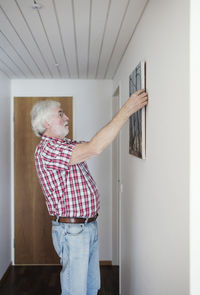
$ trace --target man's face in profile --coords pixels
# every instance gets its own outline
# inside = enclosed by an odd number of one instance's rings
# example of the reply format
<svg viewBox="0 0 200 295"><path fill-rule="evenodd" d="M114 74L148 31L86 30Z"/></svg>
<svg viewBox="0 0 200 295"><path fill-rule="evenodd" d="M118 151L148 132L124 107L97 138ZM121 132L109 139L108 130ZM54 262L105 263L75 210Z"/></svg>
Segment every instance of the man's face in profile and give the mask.
<svg viewBox="0 0 200 295"><path fill-rule="evenodd" d="M69 130L68 125L69 119L66 115L61 108L54 108L52 111L52 116L50 117L49 124L49 131L51 131L56 137L63 138L69 133Z"/></svg>

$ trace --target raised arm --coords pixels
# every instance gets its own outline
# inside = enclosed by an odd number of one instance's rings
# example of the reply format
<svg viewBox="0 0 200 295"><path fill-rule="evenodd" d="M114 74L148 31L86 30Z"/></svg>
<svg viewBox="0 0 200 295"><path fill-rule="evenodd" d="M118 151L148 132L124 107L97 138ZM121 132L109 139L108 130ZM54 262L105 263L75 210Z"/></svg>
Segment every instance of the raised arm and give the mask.
<svg viewBox="0 0 200 295"><path fill-rule="evenodd" d="M98 132L89 142L85 143L77 144L73 151L69 164L72 165L79 163L97 155L104 151L104 150L115 138L119 132L122 127L131 115L146 105L148 98L147 93L143 90L138 90L131 96L109 123Z"/></svg>

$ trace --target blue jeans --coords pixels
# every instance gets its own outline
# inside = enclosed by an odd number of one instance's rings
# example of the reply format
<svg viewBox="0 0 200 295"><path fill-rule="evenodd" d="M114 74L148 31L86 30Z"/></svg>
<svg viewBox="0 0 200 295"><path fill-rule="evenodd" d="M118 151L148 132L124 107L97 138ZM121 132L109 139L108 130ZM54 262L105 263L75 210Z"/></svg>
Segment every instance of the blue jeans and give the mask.
<svg viewBox="0 0 200 295"><path fill-rule="evenodd" d="M60 223L56 221L52 221L52 235L54 247L58 255L59 255L62 268L60 275L61 287L62 292L61 295L97 295L97 293L100 288L100 278L99 259L98 238L98 234L97 221L92 222L84 224L85 223L78 224Z"/></svg>

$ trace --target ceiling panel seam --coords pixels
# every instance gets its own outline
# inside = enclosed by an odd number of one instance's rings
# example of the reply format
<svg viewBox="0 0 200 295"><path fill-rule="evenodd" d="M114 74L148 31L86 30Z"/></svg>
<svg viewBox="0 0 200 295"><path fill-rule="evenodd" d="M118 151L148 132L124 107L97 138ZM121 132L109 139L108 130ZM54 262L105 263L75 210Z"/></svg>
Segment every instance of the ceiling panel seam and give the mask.
<svg viewBox="0 0 200 295"><path fill-rule="evenodd" d="M0 68L0 70L6 77L7 75L7 78L11 79L11 77L5 72L3 72L5 71Z"/></svg>
<svg viewBox="0 0 200 295"><path fill-rule="evenodd" d="M42 77L44 78L44 76L41 70L33 57L26 45L22 39L12 23L8 16L2 7L0 5L0 8L10 24L13 29L21 42L23 45L25 49L26 49L34 63L39 71Z"/></svg>
<svg viewBox="0 0 200 295"><path fill-rule="evenodd" d="M118 41L121 30L122 27L125 19L125 17L127 13L128 8L131 0L128 0L124 13L122 18L118 32L113 46L112 51L109 58L106 68L104 76L104 80L106 78L108 70L113 54L116 47L117 41Z"/></svg>
<svg viewBox="0 0 200 295"><path fill-rule="evenodd" d="M17 78L17 75L13 69L11 67L10 69L10 65L9 67L0 57L0 62L1 62L14 74Z"/></svg>
<svg viewBox="0 0 200 295"><path fill-rule="evenodd" d="M102 52L103 45L104 41L105 34L107 26L109 14L111 5L111 0L109 0L109 2L107 10L106 18L105 22L104 27L102 38L101 44L100 47L99 55L98 60L96 71L95 78L97 78L99 67L100 60Z"/></svg>
<svg viewBox="0 0 200 295"><path fill-rule="evenodd" d="M58 63L52 47L50 41L48 37L48 35L43 22L40 12L37 10L38 15L40 19L44 32L48 43L53 57L55 65L59 64ZM58 73L61 79L61 73L59 67L60 66L56 66Z"/></svg>
<svg viewBox="0 0 200 295"><path fill-rule="evenodd" d="M147 0L142 10L138 19L138 21L137 21L132 34L131 33L131 37L129 39L129 41L128 41L123 53L117 65L113 75L112 78L113 80L115 76L122 60L126 52L131 40L132 40L133 37L136 31L137 27L141 20L148 4L150 0Z"/></svg>
<svg viewBox="0 0 200 295"><path fill-rule="evenodd" d="M14 46L13 46L11 42L5 35L1 30L0 32L4 37L7 41L11 47L16 53L22 61L24 64L28 69L32 75L34 78L35 76L31 69L26 63L22 57L18 52Z"/></svg>
<svg viewBox="0 0 200 295"><path fill-rule="evenodd" d="M30 33L32 37L32 38L36 45L45 64L46 65L48 70L51 77L53 77L53 75L43 54L41 49L40 48L40 47L36 40L30 27L27 20L26 19L17 0L14 0L21 14L21 15L23 18Z"/></svg>
<svg viewBox="0 0 200 295"><path fill-rule="evenodd" d="M89 68L90 52L91 36L91 27L92 11L92 0L90 0L90 6L89 21L89 28L88 43L88 54L87 69L87 77L88 79L89 72Z"/></svg>
<svg viewBox="0 0 200 295"><path fill-rule="evenodd" d="M26 78L27 78L26 74L25 74L13 59L9 56L5 50L5 49L0 46L0 48L4 53L12 62L14 65L15 63L15 65L18 69L24 76Z"/></svg>
<svg viewBox="0 0 200 295"><path fill-rule="evenodd" d="M52 0L54 9L54 12L55 14L58 27L59 34L61 42L62 47L65 60L68 73L68 75L71 79L71 75L69 65L66 54L63 40L62 35L60 24L58 16L56 7L55 0Z"/></svg>
<svg viewBox="0 0 200 295"><path fill-rule="evenodd" d="M71 0L72 6L73 21L74 33L75 46L76 56L76 63L77 67L78 79L79 77L79 68L78 53L77 38L76 28L75 11L74 4L74 0Z"/></svg>

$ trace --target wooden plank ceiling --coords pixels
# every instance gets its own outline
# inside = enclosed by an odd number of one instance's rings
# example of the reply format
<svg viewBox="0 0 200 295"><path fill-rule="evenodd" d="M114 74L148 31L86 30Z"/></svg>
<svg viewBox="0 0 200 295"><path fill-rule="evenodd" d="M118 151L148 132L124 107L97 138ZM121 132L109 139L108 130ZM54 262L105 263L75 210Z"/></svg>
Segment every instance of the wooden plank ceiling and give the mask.
<svg viewBox="0 0 200 295"><path fill-rule="evenodd" d="M112 79L116 73L117 69L144 11L147 4L148 0L36 0L0 0L0 71L11 79L28 78L36 79L49 78L59 78L104 79ZM33 4L38 4L41 8L33 8Z"/></svg>

